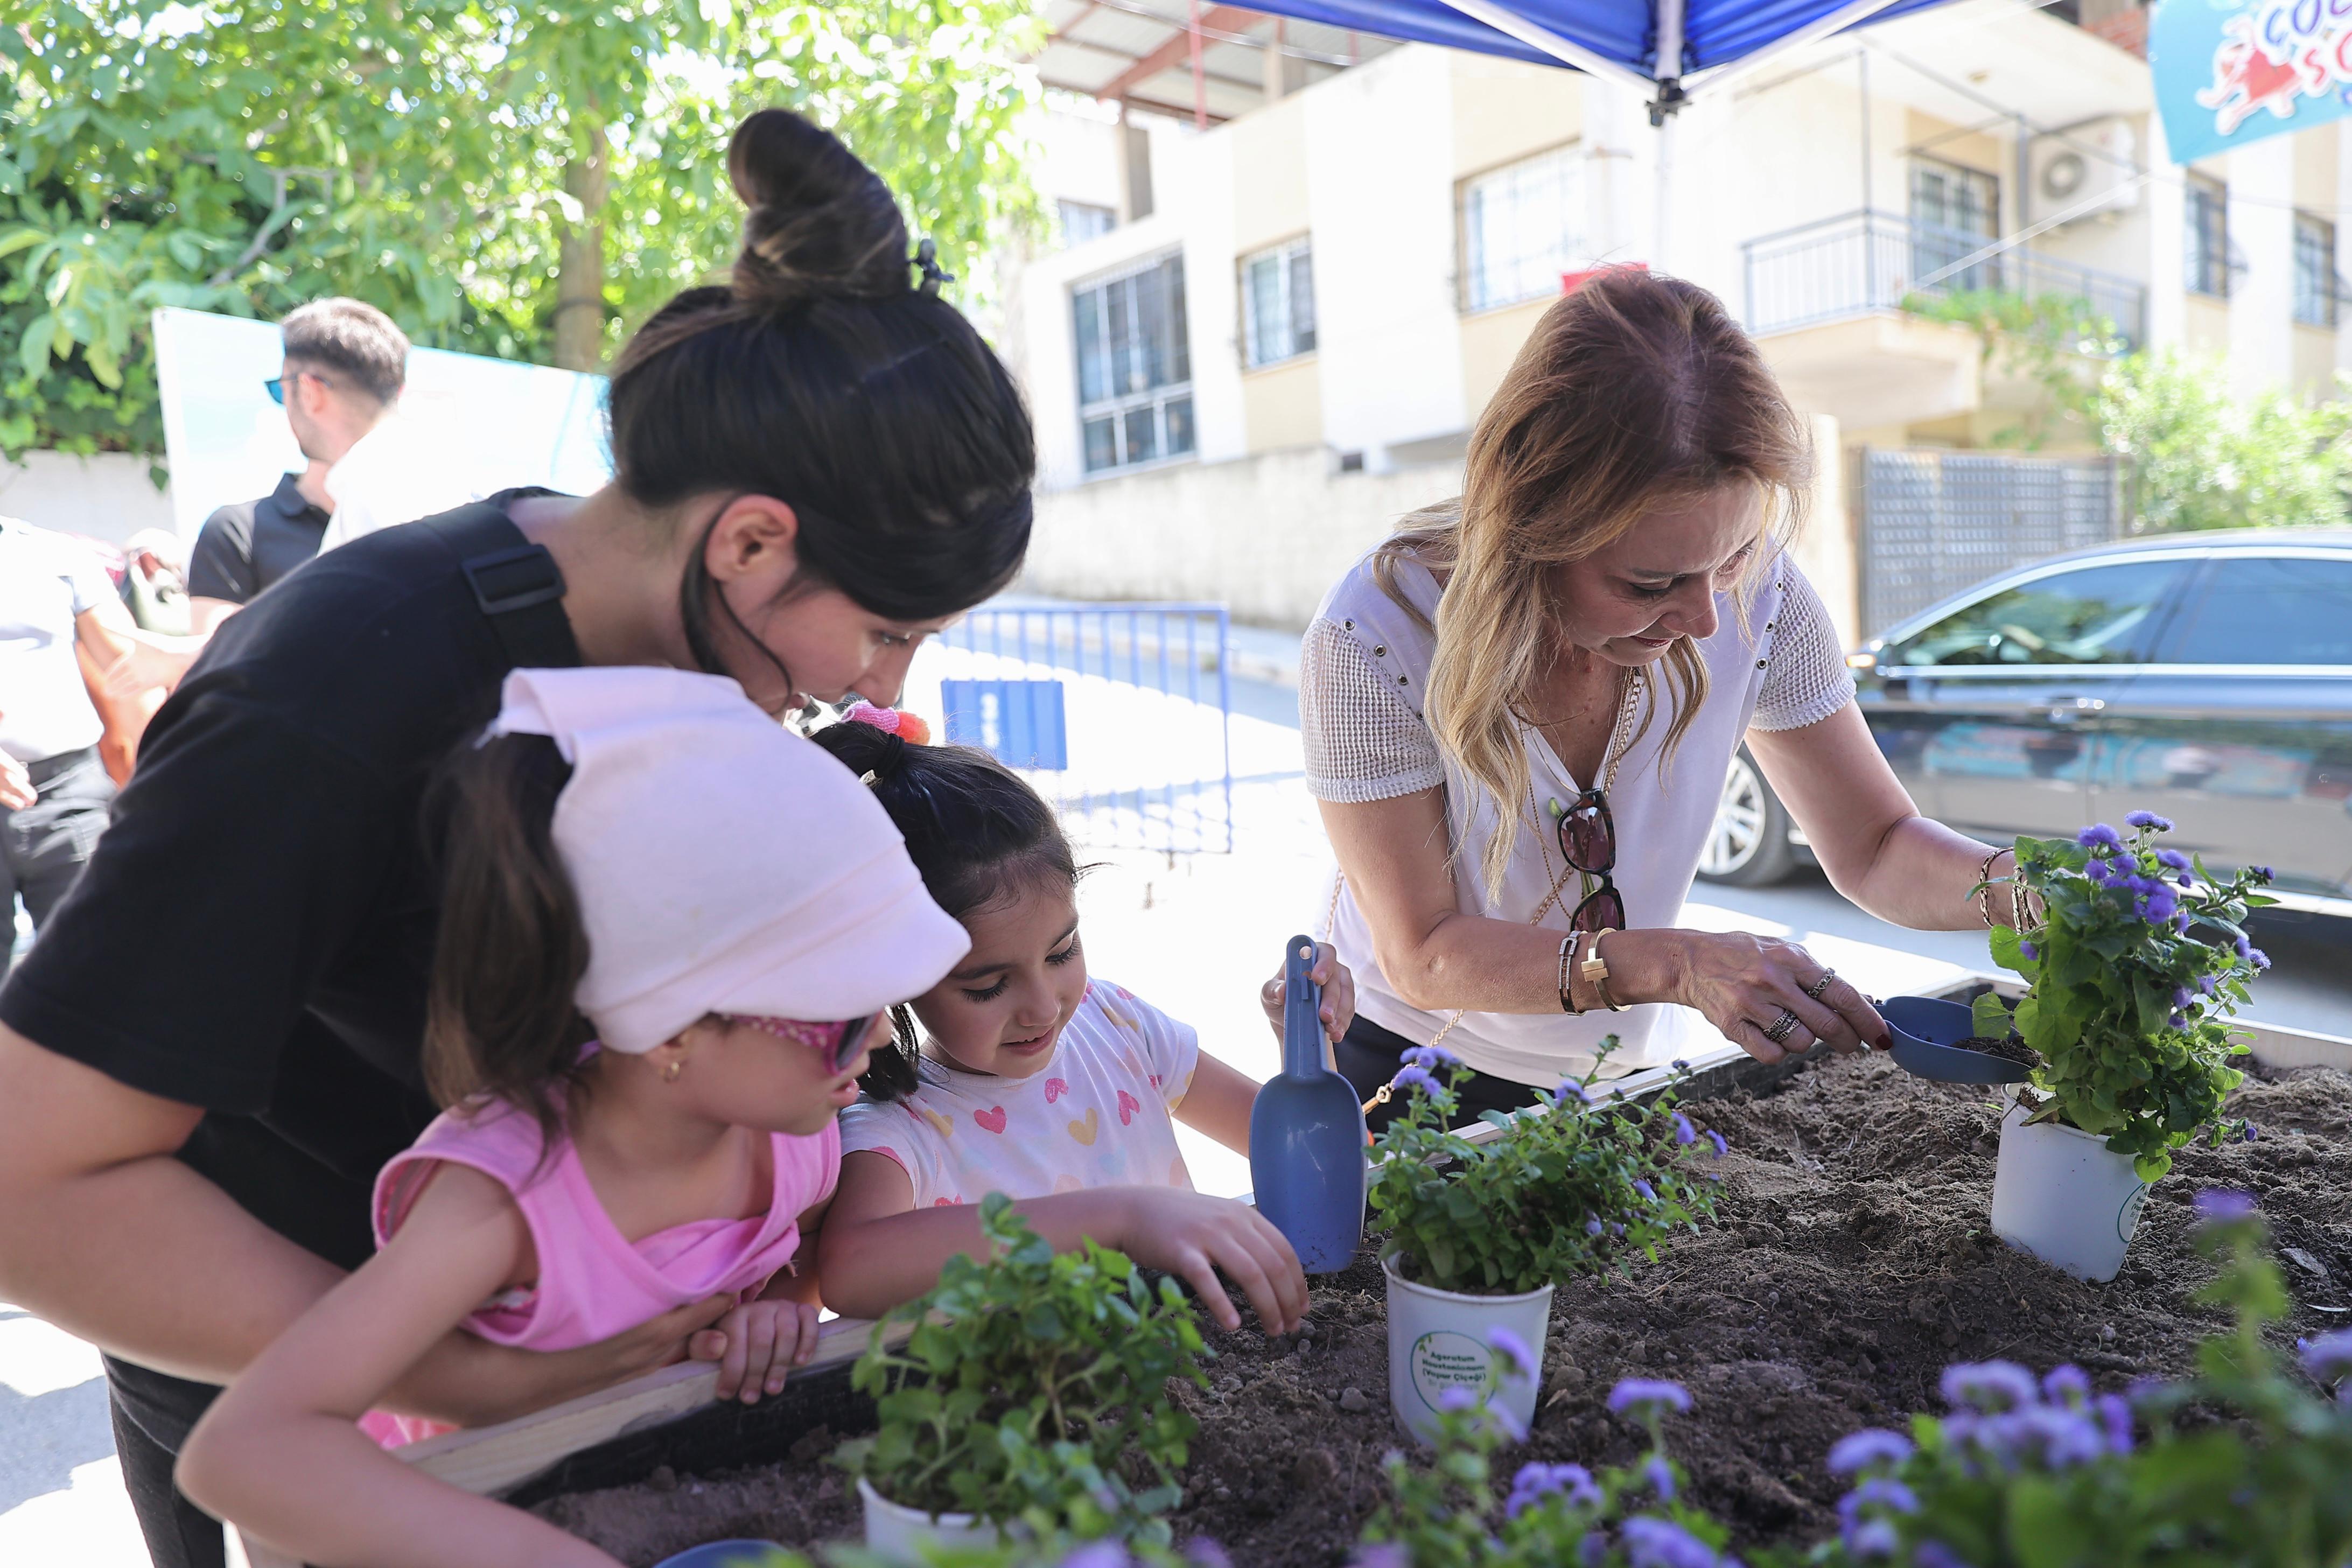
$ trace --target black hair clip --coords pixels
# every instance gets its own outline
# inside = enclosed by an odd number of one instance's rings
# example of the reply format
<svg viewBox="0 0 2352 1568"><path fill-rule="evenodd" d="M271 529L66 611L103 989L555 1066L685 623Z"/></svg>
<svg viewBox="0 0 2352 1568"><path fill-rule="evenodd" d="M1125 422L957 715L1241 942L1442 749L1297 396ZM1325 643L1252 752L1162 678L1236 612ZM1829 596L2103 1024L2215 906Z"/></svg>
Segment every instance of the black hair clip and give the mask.
<svg viewBox="0 0 2352 1568"><path fill-rule="evenodd" d="M938 263L936 242L926 237L918 246L914 262L923 274L919 291L926 296L937 298L943 284L956 281L956 275L944 270Z"/></svg>

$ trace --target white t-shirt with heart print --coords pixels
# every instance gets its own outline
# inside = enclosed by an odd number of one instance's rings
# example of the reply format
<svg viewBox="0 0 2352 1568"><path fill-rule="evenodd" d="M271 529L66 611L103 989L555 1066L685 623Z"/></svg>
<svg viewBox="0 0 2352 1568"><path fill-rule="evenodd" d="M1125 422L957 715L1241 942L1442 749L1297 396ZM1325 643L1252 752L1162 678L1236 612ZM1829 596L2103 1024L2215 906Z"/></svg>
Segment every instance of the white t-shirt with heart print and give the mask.
<svg viewBox="0 0 2352 1568"><path fill-rule="evenodd" d="M1189 1089L1199 1057L1197 1032L1115 985L1093 979L1044 1069L1023 1079L965 1072L925 1056L915 1092L885 1104L860 1100L840 1117L843 1152L869 1151L886 1155L908 1172L917 1207L977 1203L992 1190L1021 1199L1114 1184L1192 1187L1170 1115Z"/></svg>

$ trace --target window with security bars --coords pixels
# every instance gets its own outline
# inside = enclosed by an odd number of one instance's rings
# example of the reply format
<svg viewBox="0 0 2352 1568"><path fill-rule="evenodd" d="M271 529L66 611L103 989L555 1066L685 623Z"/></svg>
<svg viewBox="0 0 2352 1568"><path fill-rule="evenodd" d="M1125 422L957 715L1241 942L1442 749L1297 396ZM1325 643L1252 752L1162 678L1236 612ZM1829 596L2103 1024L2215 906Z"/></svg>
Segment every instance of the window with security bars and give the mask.
<svg viewBox="0 0 2352 1568"><path fill-rule="evenodd" d="M1563 274L1591 259L1585 234L1587 198L1584 158L1580 148L1572 145L1514 163L1465 183L1462 195L1464 310L1474 312L1560 292Z"/></svg>
<svg viewBox="0 0 2352 1568"><path fill-rule="evenodd" d="M2185 285L2190 291L2224 299L2230 292L2229 245L2226 185L2201 174L2190 174L2185 184Z"/></svg>
<svg viewBox="0 0 2352 1568"><path fill-rule="evenodd" d="M1076 245L1108 233L1117 226L1117 213L1110 207L1064 199L1057 203L1057 214L1065 245Z"/></svg>
<svg viewBox="0 0 2352 1568"><path fill-rule="evenodd" d="M2338 321L2338 291L2336 268L2336 225L2307 214L2296 213L2294 221L2294 318L2298 323L2332 330Z"/></svg>
<svg viewBox="0 0 2352 1568"><path fill-rule="evenodd" d="M2000 234L2000 190L1997 177L1975 169L1923 157L1912 159L1910 169L1909 214L1912 225L1913 279L1919 287L1952 291L1994 289L2003 287L2000 257L1990 257L1961 267Z"/></svg>
<svg viewBox="0 0 2352 1568"><path fill-rule="evenodd" d="M1316 346L1316 321L1309 241L1302 239L1245 257L1240 264L1246 363L1252 368L1280 363L1312 352Z"/></svg>
<svg viewBox="0 0 2352 1568"><path fill-rule="evenodd" d="M1190 371L1183 267L1181 254L1171 254L1113 278L1073 289L1078 384L1085 470L1097 473L1190 455L1196 446Z"/></svg>

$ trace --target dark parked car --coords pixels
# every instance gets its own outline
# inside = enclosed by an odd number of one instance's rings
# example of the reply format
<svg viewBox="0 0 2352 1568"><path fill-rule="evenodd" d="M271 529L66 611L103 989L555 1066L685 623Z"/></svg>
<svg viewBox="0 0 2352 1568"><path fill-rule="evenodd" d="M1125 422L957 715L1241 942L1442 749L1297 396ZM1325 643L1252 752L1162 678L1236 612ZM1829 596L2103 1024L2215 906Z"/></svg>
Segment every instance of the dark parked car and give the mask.
<svg viewBox="0 0 2352 1568"><path fill-rule="evenodd" d="M2215 871L2252 863L2273 866L2283 905L2352 917L2352 530L2262 530L2156 536L2061 555L2004 573L1898 626L1853 657L1860 703L1878 744L1924 813L1996 843L2022 832L2053 837L2144 806L2178 823L2172 844L2201 854ZM1803 853L1785 813L1744 753L1735 759L1702 876L1752 885L1782 878Z"/></svg>

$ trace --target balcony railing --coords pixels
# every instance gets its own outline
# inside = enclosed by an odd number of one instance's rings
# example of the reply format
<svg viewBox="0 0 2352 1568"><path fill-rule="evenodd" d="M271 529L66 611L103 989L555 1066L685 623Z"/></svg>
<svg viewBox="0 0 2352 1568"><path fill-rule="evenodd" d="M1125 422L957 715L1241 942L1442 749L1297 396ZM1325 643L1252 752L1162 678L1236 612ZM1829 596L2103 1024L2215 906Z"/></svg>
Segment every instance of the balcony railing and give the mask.
<svg viewBox="0 0 2352 1568"><path fill-rule="evenodd" d="M1908 301L1969 292L2006 293L2034 300L2056 299L2074 301L2083 317L2110 323L2127 351L2145 342L2148 290L2139 282L2018 247L1980 257L1991 243L1984 236L1932 226L1864 210L1750 240L1743 246L1748 326L1759 334L1828 322L1878 310L1904 308Z"/></svg>

